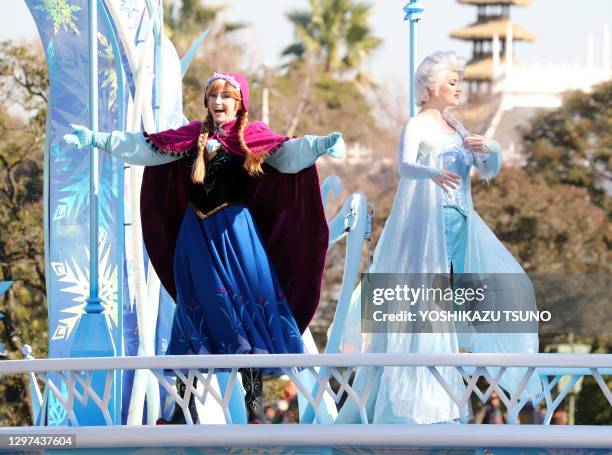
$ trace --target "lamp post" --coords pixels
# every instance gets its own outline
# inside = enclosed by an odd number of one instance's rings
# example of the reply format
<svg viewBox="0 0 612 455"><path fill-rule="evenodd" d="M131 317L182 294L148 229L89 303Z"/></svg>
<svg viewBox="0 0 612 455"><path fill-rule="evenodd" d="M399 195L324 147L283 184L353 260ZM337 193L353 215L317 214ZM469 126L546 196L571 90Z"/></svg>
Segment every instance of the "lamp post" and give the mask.
<svg viewBox="0 0 612 455"><path fill-rule="evenodd" d="M404 21L410 21L410 40L409 47L410 76L409 80L410 86L410 101L409 116L412 117L416 114L416 108L414 94L414 77L416 69L417 55L417 24L421 19L423 15L424 7L420 0L410 0L403 9L405 13Z"/></svg>
<svg viewBox="0 0 612 455"><path fill-rule="evenodd" d="M99 234L99 222L98 218L99 206L99 155L98 150L94 145L90 150L90 179L89 183L90 199L90 260L89 295L86 300L85 311L76 328L75 334L70 353L71 357L112 357L116 355L116 351L106 319L99 290L99 254L98 250ZM90 128L95 134L98 130L98 51L97 47L98 31L98 0L88 0L89 60L89 118ZM117 423L116 403L110 403L105 410L101 410L91 398L84 404L75 401L74 409L79 425L106 425L109 416L113 423ZM91 380L90 390L102 398L106 388L112 387L111 398L116 399L115 389L116 375L114 375L111 384L107 383L105 371L95 371Z"/></svg>
<svg viewBox="0 0 612 455"><path fill-rule="evenodd" d="M102 313L103 309L99 295L99 284L98 261L99 257L98 246L98 228L99 222L98 218L99 200L99 156L97 148L93 145L90 149L90 179L89 183L90 197L90 286L90 291L85 312L97 314ZM89 15L89 111L90 129L96 134L98 130L98 68L97 45L97 0L89 0L88 10Z"/></svg>

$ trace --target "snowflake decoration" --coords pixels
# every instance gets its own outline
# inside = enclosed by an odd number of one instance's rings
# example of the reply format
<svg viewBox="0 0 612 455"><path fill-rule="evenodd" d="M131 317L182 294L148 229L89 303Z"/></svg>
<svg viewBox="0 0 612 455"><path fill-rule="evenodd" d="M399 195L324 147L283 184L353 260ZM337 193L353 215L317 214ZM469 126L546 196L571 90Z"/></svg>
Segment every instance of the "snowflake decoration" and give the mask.
<svg viewBox="0 0 612 455"><path fill-rule="evenodd" d="M50 392L49 395L47 413L48 426L58 426L63 425L67 416L67 412L65 408L62 404L56 397L53 393ZM61 394L64 400L67 399L68 393L65 383L61 380Z"/></svg>
<svg viewBox="0 0 612 455"><path fill-rule="evenodd" d="M102 71L103 79L101 87L102 89L109 88L108 110L113 110L117 97L118 89L118 84L117 73L114 67L114 61L115 61L112 47L106 37L102 33L98 33L98 40L101 45L101 49L98 55L106 61L105 67Z"/></svg>
<svg viewBox="0 0 612 455"><path fill-rule="evenodd" d="M58 173L70 173L70 180L59 192L66 195L58 198L53 217L54 222L64 219L75 220L81 216L89 207L89 161L81 158L74 167L75 154L70 155L68 149L61 150L57 144L52 147L53 158ZM106 176L112 175L113 161L109 158L101 161L99 206L100 212L100 226L108 229L113 219L112 209L114 200L118 197L117 185L113 183L113 179Z"/></svg>
<svg viewBox="0 0 612 455"><path fill-rule="evenodd" d="M43 0L41 5L37 6L35 9L45 12L48 18L52 20L54 25L54 32L56 36L61 26L67 32L69 26L76 34L80 34L78 29L74 23L77 19L73 13L82 9L78 6L69 4L67 0Z"/></svg>
<svg viewBox="0 0 612 455"><path fill-rule="evenodd" d="M60 311L71 316L59 320L51 340L67 340L77 325L85 311L86 301L89 295L89 268L80 266L74 256L70 261L58 262L51 262L51 266L59 281L68 285L59 290L73 295L72 301L74 304ZM112 330L118 328L118 293L117 280L118 268L116 264L112 264L110 259L111 247L106 236L103 232L100 239L100 249L102 253L99 264L100 298L104 309L103 313L106 317L108 327ZM89 263L89 249L85 248L85 260Z"/></svg>

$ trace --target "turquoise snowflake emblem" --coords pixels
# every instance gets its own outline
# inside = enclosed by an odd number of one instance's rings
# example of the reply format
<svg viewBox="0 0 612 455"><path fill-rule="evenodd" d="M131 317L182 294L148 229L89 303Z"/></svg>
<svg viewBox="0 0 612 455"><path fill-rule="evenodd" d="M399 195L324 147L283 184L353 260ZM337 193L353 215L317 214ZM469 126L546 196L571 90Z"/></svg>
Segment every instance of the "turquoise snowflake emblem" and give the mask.
<svg viewBox="0 0 612 455"><path fill-rule="evenodd" d="M56 35L61 27L67 32L69 26L76 34L80 34L74 22L78 19L73 15L77 11L81 10L81 7L74 5L70 5L67 0L43 0L41 5L37 6L35 9L45 12L47 14L47 18L53 21L54 27L54 32Z"/></svg>

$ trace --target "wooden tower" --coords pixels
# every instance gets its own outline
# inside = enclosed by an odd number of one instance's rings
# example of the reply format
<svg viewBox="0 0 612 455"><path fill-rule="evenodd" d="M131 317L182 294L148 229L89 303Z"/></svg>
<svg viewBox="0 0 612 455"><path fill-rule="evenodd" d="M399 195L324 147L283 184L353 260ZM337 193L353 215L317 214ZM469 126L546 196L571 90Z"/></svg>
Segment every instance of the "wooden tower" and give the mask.
<svg viewBox="0 0 612 455"><path fill-rule="evenodd" d="M512 22L510 18L510 7L515 6L528 6L532 0L457 0L457 3L477 6L477 18L475 23L453 31L450 36L457 39L472 41L473 45L472 59L468 63L463 79L468 83L470 98L476 98L483 94L491 93L494 81L500 76L503 68L507 70L513 66L513 50L512 42L517 41L535 41L535 35Z"/></svg>

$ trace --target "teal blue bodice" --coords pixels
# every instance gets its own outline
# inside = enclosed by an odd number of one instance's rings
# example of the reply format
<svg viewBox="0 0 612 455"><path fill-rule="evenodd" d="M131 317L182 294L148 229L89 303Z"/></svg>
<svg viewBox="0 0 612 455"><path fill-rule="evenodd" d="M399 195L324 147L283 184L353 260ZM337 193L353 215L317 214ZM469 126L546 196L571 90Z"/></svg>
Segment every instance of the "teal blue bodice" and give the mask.
<svg viewBox="0 0 612 455"><path fill-rule="evenodd" d="M473 154L465 150L462 146L458 145L440 152L440 156L443 168L460 176L461 180L457 188L449 189L447 193L443 193L443 202L444 206L453 207L462 212L466 217L469 213L467 191L468 193L467 181L470 177L470 169L474 162Z"/></svg>

